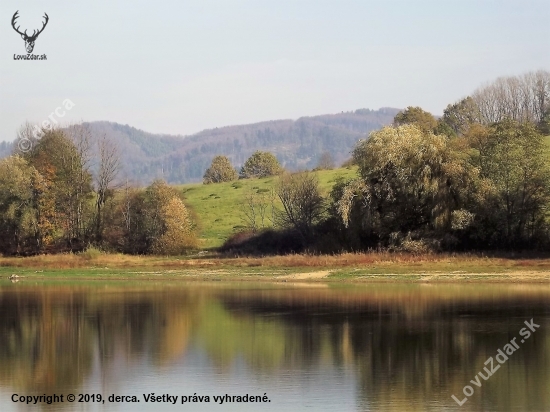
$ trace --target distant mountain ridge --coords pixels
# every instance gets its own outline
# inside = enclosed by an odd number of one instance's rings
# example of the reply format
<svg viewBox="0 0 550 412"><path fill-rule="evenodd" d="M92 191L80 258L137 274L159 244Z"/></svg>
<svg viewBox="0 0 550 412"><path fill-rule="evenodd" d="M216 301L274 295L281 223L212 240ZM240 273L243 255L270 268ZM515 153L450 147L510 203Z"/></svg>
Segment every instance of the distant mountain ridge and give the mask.
<svg viewBox="0 0 550 412"><path fill-rule="evenodd" d="M254 151L259 150L272 152L286 169L295 170L315 167L321 155L325 152L330 152L337 164L350 157L350 153L358 139L367 137L368 133L391 123L399 110L394 108L382 108L378 110L360 109L353 112L305 117L294 120L275 120L245 125L229 126L207 130L188 136L179 136L149 133L127 125L103 121L85 123L91 128L94 136L106 135L109 139L115 141L119 148L124 176L138 184L147 184L157 178L162 178L172 184L200 181L214 156L225 155L229 157L235 167L239 168ZM11 151L11 144L2 143L0 147L0 157L8 156Z"/></svg>

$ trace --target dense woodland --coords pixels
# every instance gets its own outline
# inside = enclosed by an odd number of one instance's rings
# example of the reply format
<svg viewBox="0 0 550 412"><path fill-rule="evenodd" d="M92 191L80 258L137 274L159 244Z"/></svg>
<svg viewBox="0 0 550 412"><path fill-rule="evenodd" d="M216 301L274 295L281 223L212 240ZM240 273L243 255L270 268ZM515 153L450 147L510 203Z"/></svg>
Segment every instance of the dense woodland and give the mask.
<svg viewBox="0 0 550 412"><path fill-rule="evenodd" d="M234 253L280 253L305 251L332 253L347 250L387 249L420 252L447 250L547 248L549 243L550 165L546 137L550 131L550 72L540 71L517 77L502 78L477 90L470 96L448 106L440 119L418 107L410 107L393 115L393 124L379 128L355 144L349 163L359 168L356 179L336 182L329 197L321 193L316 175L310 171L290 172L280 153L256 150L249 154L254 145L245 143L259 140L285 150L287 141L299 145L287 151L295 156L292 165L298 167L299 148L314 145L324 149L311 167L330 168L338 158L335 136L313 143L309 127L318 121L299 120L275 127L275 122L258 127L256 134L249 135L246 127L220 129L220 140L197 136L185 139L196 143L196 149L206 147L203 159L211 159L199 170L205 184L277 175L272 192L243 195L241 211L248 227L227 241L222 250ZM93 247L108 251L141 254L179 255L200 247L197 237L201 224L197 214L186 205L182 193L161 180L154 180L147 188L134 187L123 174L128 152L111 136L98 132L97 125L84 123L63 129L43 129L41 138L34 138L31 125L22 125L17 141L30 141L29 147L16 145L12 154L0 161L0 253L20 255L80 250ZM353 130L353 119L357 120L358 130L380 113L367 111L324 117L325 127L329 120ZM144 135L140 148L159 159L175 147L177 138L168 136L148 141ZM234 158L222 149L232 145ZM245 140L226 139L234 133ZM209 154L219 149L215 158Z"/></svg>

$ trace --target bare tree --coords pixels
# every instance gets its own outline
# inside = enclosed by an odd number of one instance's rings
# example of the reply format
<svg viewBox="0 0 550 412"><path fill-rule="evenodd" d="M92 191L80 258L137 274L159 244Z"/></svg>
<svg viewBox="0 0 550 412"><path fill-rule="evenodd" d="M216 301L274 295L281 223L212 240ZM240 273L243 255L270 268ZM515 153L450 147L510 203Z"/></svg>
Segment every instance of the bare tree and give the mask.
<svg viewBox="0 0 550 412"><path fill-rule="evenodd" d="M540 70L535 73L531 75L532 79L532 90L534 91L535 109L535 114L539 122L542 122L546 113L550 110L550 72Z"/></svg>
<svg viewBox="0 0 550 412"><path fill-rule="evenodd" d="M273 202L272 197L266 194L253 191L250 191L246 193L245 192L242 212L243 214L243 219L246 225L254 232L261 228L266 228L266 220L269 206L272 205L272 213L273 211Z"/></svg>
<svg viewBox="0 0 550 412"><path fill-rule="evenodd" d="M297 230L305 239L312 235L314 225L319 222L325 210L324 200L320 192L317 176L308 172L300 172L298 173L281 175L276 191L284 209L278 213L278 220L280 225L284 227L291 227Z"/></svg>
<svg viewBox="0 0 550 412"><path fill-rule="evenodd" d="M503 77L499 78L494 82L476 90L472 96L480 111L483 123L487 124L499 122L507 118L521 122L539 123L543 120L545 113L550 108L550 72L541 70L540 71L527 73L521 76Z"/></svg>
<svg viewBox="0 0 550 412"><path fill-rule="evenodd" d="M96 219L96 240L101 242L102 232L102 208L105 204L108 198L110 193L114 189L113 185L120 170L120 159L118 147L104 135L98 141L99 167L95 178L96 200L96 208L97 212Z"/></svg>
<svg viewBox="0 0 550 412"><path fill-rule="evenodd" d="M331 153L327 151L326 151L321 154L316 169L321 170L330 170L334 169L335 165L333 157Z"/></svg>
<svg viewBox="0 0 550 412"><path fill-rule="evenodd" d="M128 234L131 228L131 204L132 194L136 191L129 183L127 178L123 190L124 196L122 205L122 212L124 228Z"/></svg>
<svg viewBox="0 0 550 412"><path fill-rule="evenodd" d="M92 156L92 133L89 124L73 124L66 128L67 137L74 143L76 150L76 155L69 160L71 167L75 172L76 180L74 183L74 193L73 195L75 204L73 221L74 220L74 229L73 238L81 238L85 230L84 213L85 194L90 192L90 180Z"/></svg>
<svg viewBox="0 0 550 412"><path fill-rule="evenodd" d="M32 150L35 145L38 138L34 135L37 135L36 130L41 131L41 129L33 125L29 122L25 122L19 129L17 133L16 141L12 148L12 153L15 155L24 155Z"/></svg>

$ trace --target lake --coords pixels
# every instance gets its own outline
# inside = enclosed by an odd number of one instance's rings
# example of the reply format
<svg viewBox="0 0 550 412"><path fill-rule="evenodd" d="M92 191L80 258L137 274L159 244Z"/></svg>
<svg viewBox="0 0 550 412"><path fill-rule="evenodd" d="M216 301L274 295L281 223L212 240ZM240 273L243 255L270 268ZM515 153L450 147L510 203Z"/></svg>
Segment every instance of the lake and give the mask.
<svg viewBox="0 0 550 412"><path fill-rule="evenodd" d="M151 411L180 409L202 411L303 411L550 411L550 284L366 284L362 285L269 283L135 282L23 282L0 282L0 411L46 411Z"/></svg>

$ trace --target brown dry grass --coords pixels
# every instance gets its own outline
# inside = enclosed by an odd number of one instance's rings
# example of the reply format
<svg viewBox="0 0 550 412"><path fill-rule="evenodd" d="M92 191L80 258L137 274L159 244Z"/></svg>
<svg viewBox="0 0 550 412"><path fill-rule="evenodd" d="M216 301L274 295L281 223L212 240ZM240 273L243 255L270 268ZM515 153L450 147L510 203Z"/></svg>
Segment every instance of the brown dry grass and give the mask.
<svg viewBox="0 0 550 412"><path fill-rule="evenodd" d="M367 253L347 253L336 255L317 255L297 254L281 256L255 257L236 257L230 258L215 254L199 256L183 257L137 256L101 253L99 256L91 258L78 254L41 255L30 257L0 257L0 267L52 269L99 268L105 267L111 269L170 269L226 267L235 268L355 268L363 269L372 268L384 272L398 273L404 271L484 272L534 271L550 271L550 259L545 257L534 258L502 257L491 257L469 254L431 254L417 255L400 253L371 252Z"/></svg>
<svg viewBox="0 0 550 412"><path fill-rule="evenodd" d="M150 256L136 256L120 254L113 254L103 253L96 257L92 258L79 254L66 253L68 254L45 255L41 255L29 257L0 257L0 266L5 267L32 268L55 269L92 268L103 267L116 269L157 268L180 268L184 266L196 266L198 267L214 265L213 261L201 259L184 259Z"/></svg>
<svg viewBox="0 0 550 412"><path fill-rule="evenodd" d="M536 271L550 271L550 259L545 257L532 257L496 256L490 257L481 255L467 254L417 254L378 252L370 252L368 253L347 253L336 255L309 255L301 254L255 258L238 258L224 259L228 265L233 266L251 267L255 266L270 267L330 268L377 268L383 271L399 268L406 271L460 271L489 272L527 270Z"/></svg>

